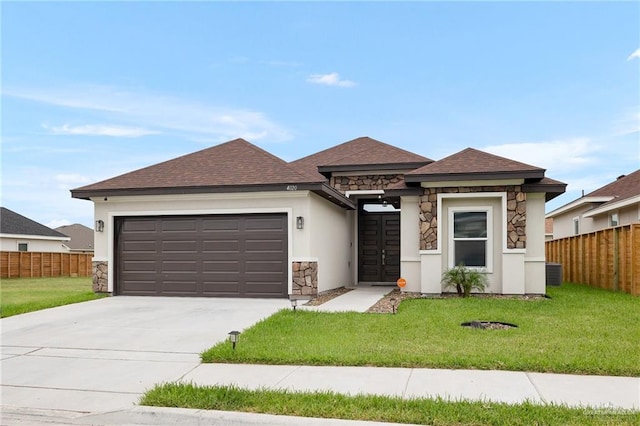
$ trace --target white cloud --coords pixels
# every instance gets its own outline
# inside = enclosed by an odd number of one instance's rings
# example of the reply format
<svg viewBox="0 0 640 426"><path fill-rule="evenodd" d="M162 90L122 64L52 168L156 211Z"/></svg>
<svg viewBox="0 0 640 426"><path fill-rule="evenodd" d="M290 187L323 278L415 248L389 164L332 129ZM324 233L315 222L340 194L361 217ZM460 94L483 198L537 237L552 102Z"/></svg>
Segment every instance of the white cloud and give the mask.
<svg viewBox="0 0 640 426"><path fill-rule="evenodd" d="M323 74L315 74L311 75L307 78L307 82L317 84L325 85L329 86L346 87L351 87L357 85L353 81L341 79L339 73L333 72L335 73Z"/></svg>
<svg viewBox="0 0 640 426"><path fill-rule="evenodd" d="M72 224L69 220L65 219L54 219L49 222L45 223L44 225L52 229L62 226L72 225Z"/></svg>
<svg viewBox="0 0 640 426"><path fill-rule="evenodd" d="M125 137L132 138L139 137L161 133L161 132L138 127L132 127L112 125L84 125L74 126L66 124L61 126L50 126L43 124L42 127L54 134L59 135L74 135L97 136Z"/></svg>
<svg viewBox="0 0 640 426"><path fill-rule="evenodd" d="M289 140L291 136L287 130L272 121L264 113L243 109L235 109L216 106L206 103L177 97L160 95L142 91L130 91L108 86L79 86L64 88L29 89L19 88L3 88L3 95L66 108L88 110L102 114L105 120L132 123L132 128L165 133L169 131L185 133L192 138L210 137L225 140L241 137L253 140L264 139L274 142ZM67 134L72 131L107 131L106 127L102 129L83 127L61 126L58 130ZM117 129L111 128L112 134ZM127 133L124 129L120 133Z"/></svg>
<svg viewBox="0 0 640 426"><path fill-rule="evenodd" d="M640 58L640 48L638 48L632 53L628 56L627 61L629 61L635 58Z"/></svg>
<svg viewBox="0 0 640 426"><path fill-rule="evenodd" d="M640 133L640 112L636 111L630 111L620 118L615 124L615 134L618 136L631 135L636 133Z"/></svg>
<svg viewBox="0 0 640 426"><path fill-rule="evenodd" d="M528 164L544 168L551 172L546 175L553 177L554 172L573 170L583 168L598 161L597 154L601 148L589 138L572 138L564 140L549 141L526 143L517 143L489 146L482 148L482 150Z"/></svg>

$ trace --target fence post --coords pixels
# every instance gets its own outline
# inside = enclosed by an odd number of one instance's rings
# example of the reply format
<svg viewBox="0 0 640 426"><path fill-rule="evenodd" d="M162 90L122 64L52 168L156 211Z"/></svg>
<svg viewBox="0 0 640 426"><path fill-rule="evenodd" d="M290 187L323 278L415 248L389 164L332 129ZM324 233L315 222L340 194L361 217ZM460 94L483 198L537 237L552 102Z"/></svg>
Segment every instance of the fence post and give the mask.
<svg viewBox="0 0 640 426"><path fill-rule="evenodd" d="M613 257L613 289L618 292L619 288L619 239L618 228L613 228L613 240L614 238L613 245L614 250Z"/></svg>

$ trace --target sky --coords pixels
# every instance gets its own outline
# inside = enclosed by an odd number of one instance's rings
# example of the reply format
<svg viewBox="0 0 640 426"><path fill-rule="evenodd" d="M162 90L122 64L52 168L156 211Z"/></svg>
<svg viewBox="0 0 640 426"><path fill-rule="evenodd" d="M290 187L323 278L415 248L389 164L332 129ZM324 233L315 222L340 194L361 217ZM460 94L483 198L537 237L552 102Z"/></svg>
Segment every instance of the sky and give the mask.
<svg viewBox="0 0 640 426"><path fill-rule="evenodd" d="M640 167L640 2L181 2L1 2L1 205L51 228L76 222L93 227L93 206L91 201L72 199L69 190L241 137L289 162L363 135L438 160L469 146L546 169L546 176L569 184L565 194L546 204L548 212Z"/></svg>

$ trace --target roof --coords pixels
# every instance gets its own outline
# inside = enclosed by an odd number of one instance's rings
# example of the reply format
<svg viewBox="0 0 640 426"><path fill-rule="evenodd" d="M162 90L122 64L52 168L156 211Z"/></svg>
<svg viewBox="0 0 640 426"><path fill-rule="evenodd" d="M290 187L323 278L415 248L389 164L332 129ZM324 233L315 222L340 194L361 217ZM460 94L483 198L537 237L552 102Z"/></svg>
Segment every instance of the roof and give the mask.
<svg viewBox="0 0 640 426"><path fill-rule="evenodd" d="M212 188L226 186L244 186L278 184L312 183L324 181L316 176L290 167L285 161L242 139L237 139L206 149L96 183L72 190L74 197L83 198L85 194L101 191L131 189L165 189L190 187L195 188Z"/></svg>
<svg viewBox="0 0 640 426"><path fill-rule="evenodd" d="M55 230L70 237L72 239L65 244L73 251L94 251L94 230L81 224L74 224L57 227Z"/></svg>
<svg viewBox="0 0 640 426"><path fill-rule="evenodd" d="M72 197L86 199L93 197L124 195L180 194L193 193L287 190L293 186L298 190L312 190L338 204L351 207L352 202L325 184L326 180L323 176L293 167L283 160L252 144L243 139L236 139L225 143L89 185L71 190Z"/></svg>
<svg viewBox="0 0 640 426"><path fill-rule="evenodd" d="M467 148L459 152L410 172L406 174L405 179L409 182L417 182L453 180L500 179L516 178L535 179L540 179L544 177L545 169L533 166L471 148Z"/></svg>
<svg viewBox="0 0 640 426"><path fill-rule="evenodd" d="M392 170L396 169L407 170L416 168L432 162L429 158L407 151L366 136L357 138L289 163L294 167L311 172L351 171L362 170Z"/></svg>
<svg viewBox="0 0 640 426"><path fill-rule="evenodd" d="M640 168L630 174L621 176L614 181L599 188L577 199L562 206L547 214L547 217L554 217L588 204L598 205L590 211L584 214L585 217L593 216L623 207L631 204L640 203Z"/></svg>
<svg viewBox="0 0 640 426"><path fill-rule="evenodd" d="M0 234L13 235L43 237L63 240L69 240L68 236L30 219L4 207L0 207Z"/></svg>

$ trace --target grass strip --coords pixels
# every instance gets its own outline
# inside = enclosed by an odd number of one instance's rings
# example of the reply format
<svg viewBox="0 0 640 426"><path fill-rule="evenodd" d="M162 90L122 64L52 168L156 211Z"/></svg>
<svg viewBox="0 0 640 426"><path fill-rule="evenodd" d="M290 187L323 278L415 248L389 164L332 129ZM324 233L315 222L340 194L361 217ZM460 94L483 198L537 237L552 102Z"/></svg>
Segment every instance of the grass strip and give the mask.
<svg viewBox="0 0 640 426"><path fill-rule="evenodd" d="M1 279L0 284L0 317L4 318L16 315L49 308L101 298L106 296L101 294L95 294L92 290L91 278L83 277L57 277L55 278L31 278Z"/></svg>
<svg viewBox="0 0 640 426"><path fill-rule="evenodd" d="M636 411L607 409L573 408L558 405L512 404L488 402L460 401L453 402L440 399L403 399L395 397L373 396L347 396L330 392L298 392L267 390L248 390L230 386L212 386L200 387L187 383L178 384L173 383L159 385L145 393L141 399L140 405L245 412L308 417L436 425L587 425L640 425L640 412Z"/></svg>
<svg viewBox="0 0 640 426"><path fill-rule="evenodd" d="M627 294L564 283L562 287L548 288L551 299L526 300L509 298L484 298L480 297L406 300L401 303L397 314L353 313L324 313L299 310L283 310L243 331L235 351L228 342L221 342L201 354L203 362L308 365L332 365L503 370L625 376L640 376L640 326L640 298ZM488 330L460 327L461 323L473 320L487 320L517 324L518 328L506 330Z"/></svg>

